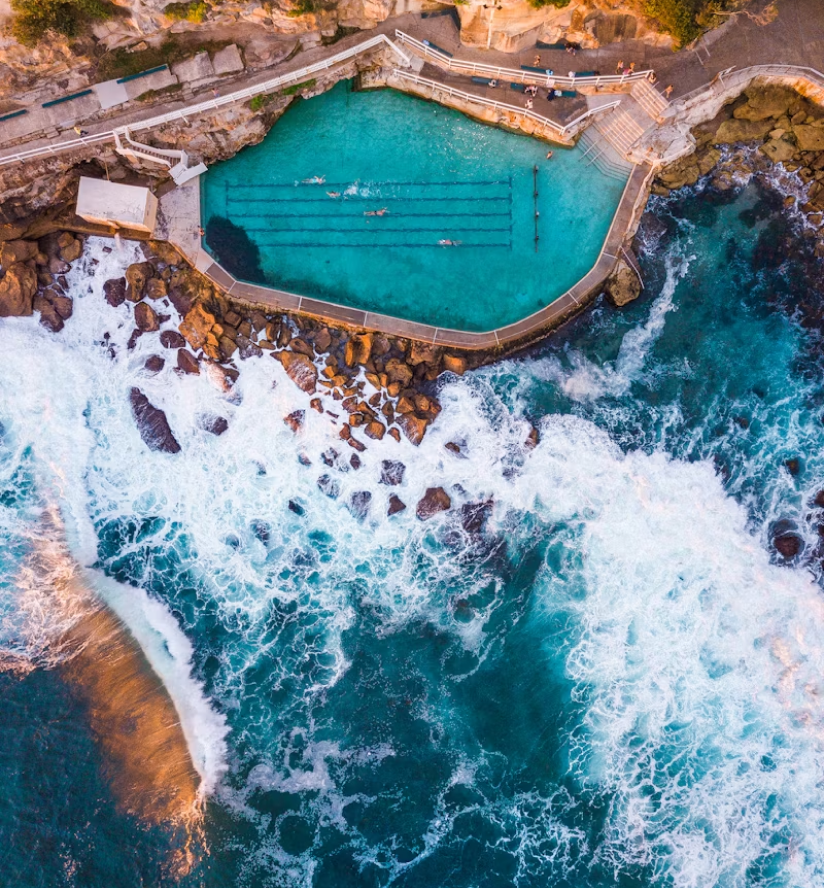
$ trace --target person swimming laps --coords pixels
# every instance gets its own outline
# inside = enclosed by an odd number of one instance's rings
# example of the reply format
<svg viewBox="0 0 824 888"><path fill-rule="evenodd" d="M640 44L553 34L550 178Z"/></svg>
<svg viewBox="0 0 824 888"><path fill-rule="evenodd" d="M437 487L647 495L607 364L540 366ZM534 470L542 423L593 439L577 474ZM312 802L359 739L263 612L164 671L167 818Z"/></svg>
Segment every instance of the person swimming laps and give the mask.
<svg viewBox="0 0 824 888"><path fill-rule="evenodd" d="M384 207L377 210L364 211L364 216L377 216L382 217L388 213L388 208Z"/></svg>
<svg viewBox="0 0 824 888"><path fill-rule="evenodd" d="M443 246L459 246L463 242L449 239L442 239L438 241L438 245Z"/></svg>
<svg viewBox="0 0 824 888"><path fill-rule="evenodd" d="M302 184L312 184L323 185L326 180L326 176L312 176L312 177L302 180Z"/></svg>

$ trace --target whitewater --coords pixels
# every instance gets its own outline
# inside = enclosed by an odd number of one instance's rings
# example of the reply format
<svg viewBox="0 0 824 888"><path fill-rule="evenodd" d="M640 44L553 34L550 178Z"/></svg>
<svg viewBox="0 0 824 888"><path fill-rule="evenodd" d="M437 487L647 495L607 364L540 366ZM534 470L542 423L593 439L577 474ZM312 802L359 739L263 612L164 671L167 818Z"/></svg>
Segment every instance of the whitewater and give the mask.
<svg viewBox="0 0 824 888"><path fill-rule="evenodd" d="M741 288L774 287L783 269L750 268L760 228L742 223L740 213L761 197L747 190L703 219L684 201L658 208L677 222L646 258L649 295L623 315L601 307L540 352L439 382L443 410L419 448L387 438L371 442L355 468L337 430L268 356L242 362L238 382L228 391L214 375L179 376L170 362L156 375L143 368L148 356L161 353L155 333L126 348L133 324L103 299L102 284L142 257L137 245L93 239L68 276L75 314L57 336L31 318L3 320L0 374L0 663L49 669L62 655L50 647L64 614L49 616L50 596L17 583L29 539L46 506L59 509L69 550L92 589L131 631L174 702L206 801L204 832L210 862L191 876L194 884L285 885L670 885L682 888L815 885L824 880L821 767L824 763L824 606L814 562L780 563L769 543L776 520L791 520L810 553L818 543L810 501L823 481L817 376L795 372L807 336L788 312L739 306L734 319L721 312L718 292L729 292L728 272ZM147 450L130 413L129 392L136 385L165 412L182 452L172 455ZM452 497L452 511L421 523L413 506L434 485ZM406 465L399 487L380 482L384 459ZM732 260L712 252L722 231L738 240ZM781 461L804 450L804 474L794 480ZM472 526L460 508L481 505L486 521ZM283 417L305 409L305 425L295 434ZM229 422L220 438L204 428L218 415ZM389 494L400 496L408 509L388 517Z"/></svg>

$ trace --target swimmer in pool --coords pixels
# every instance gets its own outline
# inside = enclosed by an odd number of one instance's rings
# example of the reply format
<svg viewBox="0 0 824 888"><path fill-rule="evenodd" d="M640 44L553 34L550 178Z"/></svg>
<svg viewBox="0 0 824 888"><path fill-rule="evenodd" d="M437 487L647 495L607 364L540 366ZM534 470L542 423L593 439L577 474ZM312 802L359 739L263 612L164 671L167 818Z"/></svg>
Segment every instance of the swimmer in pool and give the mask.
<svg viewBox="0 0 824 888"><path fill-rule="evenodd" d="M369 211L365 211L364 214L366 216L384 216L388 212L388 208L382 208L378 210Z"/></svg>
<svg viewBox="0 0 824 888"><path fill-rule="evenodd" d="M325 183L325 176L314 176L307 179L302 180L302 184L316 184L321 185Z"/></svg>
<svg viewBox="0 0 824 888"><path fill-rule="evenodd" d="M327 195L332 198L336 198L340 197L340 192L332 191L326 191Z"/></svg>

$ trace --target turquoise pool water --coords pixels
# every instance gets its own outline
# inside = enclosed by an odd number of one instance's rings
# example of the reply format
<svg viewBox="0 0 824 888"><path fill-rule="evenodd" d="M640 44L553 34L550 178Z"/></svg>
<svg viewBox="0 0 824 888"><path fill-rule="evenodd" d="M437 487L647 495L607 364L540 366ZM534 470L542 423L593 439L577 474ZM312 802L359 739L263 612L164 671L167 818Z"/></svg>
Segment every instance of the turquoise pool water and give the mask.
<svg viewBox="0 0 824 888"><path fill-rule="evenodd" d="M239 277L256 280L299 294L435 325L471 331L489 330L522 319L555 300L587 272L595 262L625 185L589 166L579 150L555 150L552 160L546 160L547 145L533 138L511 134L474 122L457 112L392 91L357 92L346 82L328 92L292 107L262 143L211 169L203 179L202 212L207 248ZM386 208L384 216L366 215ZM535 245L536 209L539 239Z"/></svg>

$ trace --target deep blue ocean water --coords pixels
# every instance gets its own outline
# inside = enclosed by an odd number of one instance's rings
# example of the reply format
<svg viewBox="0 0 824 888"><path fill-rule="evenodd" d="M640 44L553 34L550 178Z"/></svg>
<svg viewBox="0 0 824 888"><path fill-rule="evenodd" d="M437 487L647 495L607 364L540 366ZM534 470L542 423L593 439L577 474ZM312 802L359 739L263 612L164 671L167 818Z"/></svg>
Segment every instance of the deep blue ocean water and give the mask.
<svg viewBox="0 0 824 888"><path fill-rule="evenodd" d="M600 174L581 150L556 148L548 161L546 144L530 137L508 133L466 118L459 112L390 90L358 92L346 81L322 95L292 106L261 143L212 168L202 179L202 214L207 246L238 278L258 280L291 292L443 327L484 332L520 320L554 301L589 271L599 253L626 182Z"/></svg>
<svg viewBox="0 0 824 888"><path fill-rule="evenodd" d="M309 404L273 360L247 360L234 391L227 394L207 377L150 376L141 366L157 342L145 335L131 354L123 347L133 325L101 299L102 283L137 255L129 244L71 272L76 314L58 336L44 332L33 319L3 321L0 375L0 643L5 663L31 663L35 670L0 673L0 885L121 886L176 884L165 868L171 838L117 811L83 713L50 665L55 622L48 589L24 582L27 545L44 504L58 503L70 549L99 595L123 613L161 666L170 650L184 670L167 667L165 677L210 790L202 826L207 855L181 884L211 886L448 886L452 888L654 886L811 886L824 882L822 815L824 609L820 590L818 490L824 487L820 267L802 230L781 210L781 199L752 181L725 195L701 189L651 203L640 236L647 289L636 303L618 312L603 302L529 353L438 384L443 411L420 447L373 441L354 470L327 418L307 409L306 428L295 436L282 417ZM134 384L165 410L183 451L173 456L146 451L134 426L127 399ZM424 524L414 517L414 503L433 484L447 488L455 509ZM793 528L805 545L801 557L785 565L770 544L776 527ZM384 458L404 461L404 483L392 489L379 481ZM200 430L203 414L227 416L230 430L218 439ZM392 491L411 507L391 520L385 512ZM353 493L372 493L366 518L350 506ZM531 424L541 431L537 448L525 446Z"/></svg>

